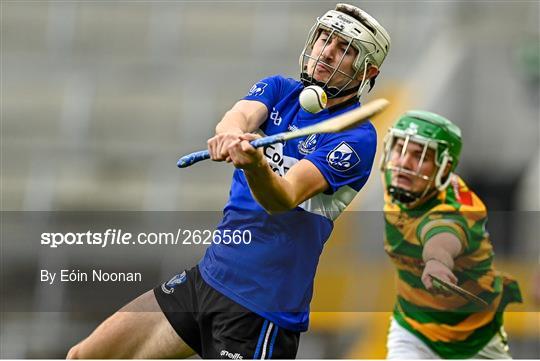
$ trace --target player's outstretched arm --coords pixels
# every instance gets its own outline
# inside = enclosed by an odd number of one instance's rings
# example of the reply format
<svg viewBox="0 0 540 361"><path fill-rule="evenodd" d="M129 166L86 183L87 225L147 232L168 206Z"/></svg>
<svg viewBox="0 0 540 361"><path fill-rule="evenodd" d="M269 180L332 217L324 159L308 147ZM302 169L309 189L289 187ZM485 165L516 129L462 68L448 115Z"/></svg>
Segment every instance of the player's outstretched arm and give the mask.
<svg viewBox="0 0 540 361"><path fill-rule="evenodd" d="M242 134L252 132L258 129L267 117L268 112L266 106L261 102L245 100L240 100L228 111L225 114L220 122L216 125L216 135L207 141L208 149L212 160L217 161L230 160L228 156L228 147L233 141L238 140Z"/></svg>
<svg viewBox="0 0 540 361"><path fill-rule="evenodd" d="M279 176L271 169L263 155L261 150L253 148L248 142L257 138L257 135L246 134L241 137L241 141L234 142L229 149L229 153L235 166L238 168L244 169L244 173L252 193L254 197L263 208L269 213L276 213L291 210L307 199L327 189L329 185L326 180L315 165L306 160L302 160L289 169L284 177Z"/></svg>
<svg viewBox="0 0 540 361"><path fill-rule="evenodd" d="M462 249L462 243L456 235L447 232L437 234L432 237L424 244L423 253L423 258L425 265L422 277L422 281L427 290L433 289L433 285L429 275L433 275L443 280L456 284L458 280L452 271L454 266L454 258L460 254Z"/></svg>

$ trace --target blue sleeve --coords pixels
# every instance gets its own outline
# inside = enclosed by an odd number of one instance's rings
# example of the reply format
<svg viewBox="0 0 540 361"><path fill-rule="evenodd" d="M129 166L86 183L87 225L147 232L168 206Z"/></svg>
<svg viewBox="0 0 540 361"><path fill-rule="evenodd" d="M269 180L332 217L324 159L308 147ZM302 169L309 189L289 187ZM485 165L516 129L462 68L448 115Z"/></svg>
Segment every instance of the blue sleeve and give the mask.
<svg viewBox="0 0 540 361"><path fill-rule="evenodd" d="M251 100L258 101L266 105L269 113L275 105L280 99L280 95L282 88L282 84L283 78L280 76L272 76L263 79L254 84L250 89L247 95L241 99L246 100Z"/></svg>
<svg viewBox="0 0 540 361"><path fill-rule="evenodd" d="M375 129L371 123L366 123L360 127L343 132L334 134L327 134L319 146L315 151L304 158L313 163L319 170L325 178L331 188L326 193L334 193L341 187L347 185L358 191L362 188L370 175L376 150L377 137Z"/></svg>

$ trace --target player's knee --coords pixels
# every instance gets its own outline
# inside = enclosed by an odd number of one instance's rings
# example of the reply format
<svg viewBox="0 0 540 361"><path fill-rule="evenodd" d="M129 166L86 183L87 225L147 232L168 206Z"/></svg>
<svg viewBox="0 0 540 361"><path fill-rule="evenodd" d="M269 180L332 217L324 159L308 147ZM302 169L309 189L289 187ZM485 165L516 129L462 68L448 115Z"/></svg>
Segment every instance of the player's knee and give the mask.
<svg viewBox="0 0 540 361"><path fill-rule="evenodd" d="M66 359L90 359L103 358L99 356L101 355L96 354L92 349L88 347L84 347L84 341L72 347L68 352Z"/></svg>
<svg viewBox="0 0 540 361"><path fill-rule="evenodd" d="M78 345L74 345L76 346L71 347L67 354L66 359L78 359L80 358L79 354L80 346Z"/></svg>

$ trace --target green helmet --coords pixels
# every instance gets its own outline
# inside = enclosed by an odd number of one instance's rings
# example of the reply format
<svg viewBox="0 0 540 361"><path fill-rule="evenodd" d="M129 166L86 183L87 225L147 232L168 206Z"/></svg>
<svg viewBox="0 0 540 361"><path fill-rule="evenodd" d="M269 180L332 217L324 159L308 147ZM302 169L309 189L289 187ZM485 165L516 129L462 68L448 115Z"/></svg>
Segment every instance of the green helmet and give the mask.
<svg viewBox="0 0 540 361"><path fill-rule="evenodd" d="M457 166L462 146L461 130L449 120L437 114L428 111L412 110L403 114L389 130L384 143L384 153L381 163L381 170L385 172L388 190L394 199L406 204L411 203L424 197L430 191L431 183L421 193L414 193L392 186L390 180L390 171L395 170L414 175L430 181L434 181L436 190L442 191L447 187L450 181L450 176ZM408 142L418 143L425 147L416 172L396 167L390 163L391 151L394 144L398 138L404 139L403 155ZM437 172L431 176L420 174L420 168L428 148L435 150L435 163L438 168ZM445 175L448 163L451 171Z"/></svg>

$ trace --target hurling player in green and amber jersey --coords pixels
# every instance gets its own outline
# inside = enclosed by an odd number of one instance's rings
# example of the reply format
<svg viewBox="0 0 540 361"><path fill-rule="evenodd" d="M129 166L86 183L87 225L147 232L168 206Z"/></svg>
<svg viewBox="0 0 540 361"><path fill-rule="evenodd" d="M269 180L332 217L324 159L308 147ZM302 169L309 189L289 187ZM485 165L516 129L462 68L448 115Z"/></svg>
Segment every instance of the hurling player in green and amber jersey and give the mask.
<svg viewBox="0 0 540 361"><path fill-rule="evenodd" d="M486 230L487 210L478 196L471 191L460 177L453 173L458 163L462 144L460 129L446 118L428 111L409 111L400 117L389 131L385 141L385 150L381 165L385 187L385 249L397 270L397 297L388 338L388 358L422 359L427 358L510 358L503 328L503 311L508 303L522 301L517 283L507 276L496 271L493 266L493 249ZM486 301L489 306L483 309L457 295L441 294L432 284L430 275L458 285Z"/></svg>

